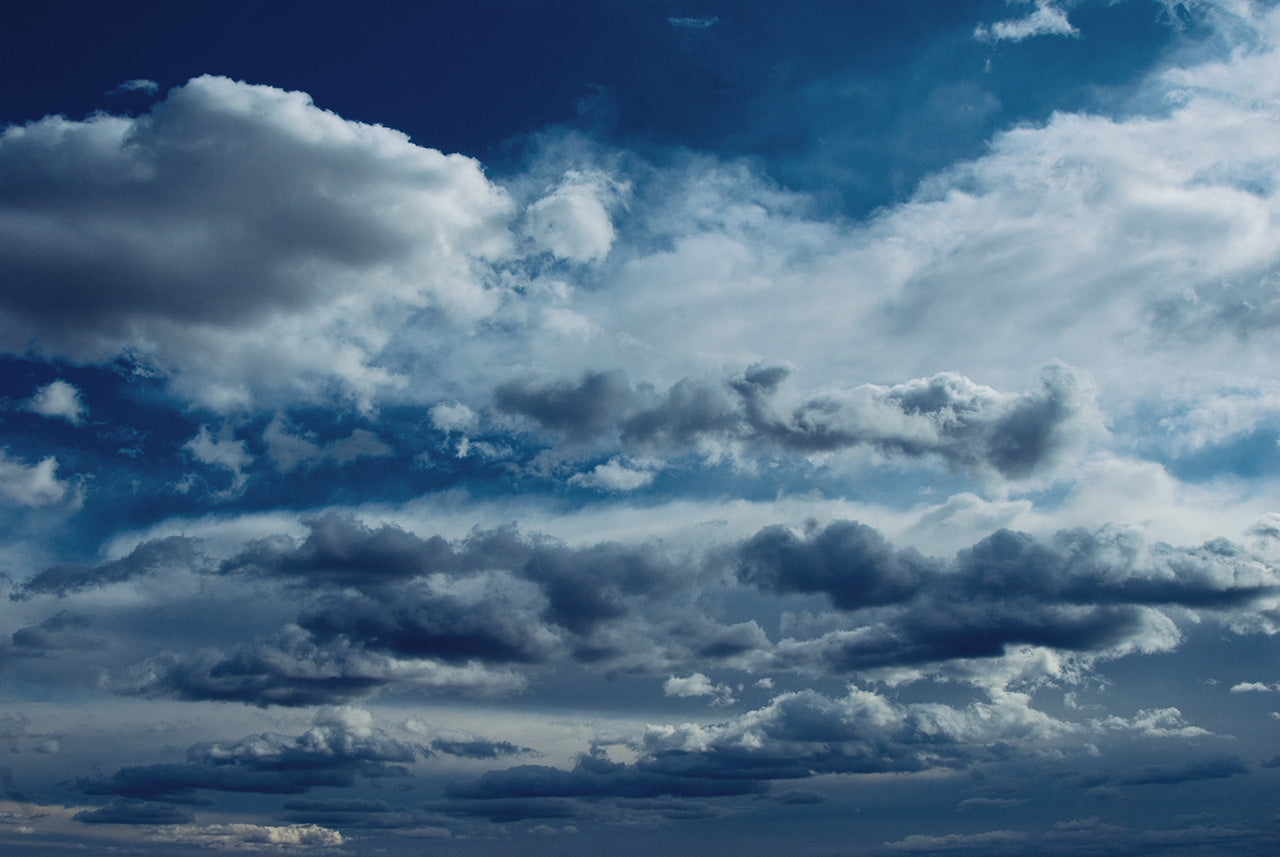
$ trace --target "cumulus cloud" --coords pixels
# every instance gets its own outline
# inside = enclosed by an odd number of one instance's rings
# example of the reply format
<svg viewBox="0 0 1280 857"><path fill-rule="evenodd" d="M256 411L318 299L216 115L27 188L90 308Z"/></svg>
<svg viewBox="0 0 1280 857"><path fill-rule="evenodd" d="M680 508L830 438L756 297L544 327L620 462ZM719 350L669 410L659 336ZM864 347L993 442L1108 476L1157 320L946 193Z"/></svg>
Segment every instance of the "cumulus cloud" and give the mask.
<svg viewBox="0 0 1280 857"><path fill-rule="evenodd" d="M122 767L113 775L81 779L76 785L86 795L106 795L131 801L189 802L199 790L267 794L300 794L321 786L350 786L357 776L376 779L407 776L406 766L420 756L419 747L395 740L373 725L367 711L333 708L316 714L315 726L296 738L267 732L230 743L214 742L190 746L184 762Z"/></svg>
<svg viewBox="0 0 1280 857"><path fill-rule="evenodd" d="M526 229L537 246L561 259L582 263L599 261L607 255L615 240L615 232L608 209L624 188L604 174L571 170L565 173L559 185L529 206L526 212Z"/></svg>
<svg viewBox="0 0 1280 857"><path fill-rule="evenodd" d="M995 478L1022 479L1047 471L1081 451L1089 439L1102 431L1091 380L1066 366L1052 365L1043 370L1040 389L1019 394L1002 393L950 372L889 387L870 385L812 395L792 406L789 413L778 413L777 400L791 370L780 366L755 366L719 389L685 379L660 396L632 385L621 372L585 374L581 380L508 382L497 390L495 402L500 411L523 416L575 443L610 439L636 451L678 454L702 443L749 444L766 452L825 453L862 448L909 458L936 457L952 467Z"/></svg>
<svg viewBox="0 0 1280 857"><path fill-rule="evenodd" d="M0 242L9 261L0 280L0 340L9 350L26 351L32 335L42 354L103 360L126 350L172 374L186 394L213 407L241 406L258 395L336 381L362 401L394 380L374 359L386 340L373 324L386 307L399 305L402 314L429 307L470 319L491 312L496 301L471 262L507 253L511 203L469 159L415 146L399 131L347 121L315 106L305 94L204 75L170 91L148 114L132 118L98 114L79 122L55 116L5 129L0 139L0 183L7 203L0 221Z"/></svg>
<svg viewBox="0 0 1280 857"><path fill-rule="evenodd" d="M33 507L48 506L64 502L77 506L83 499L81 486L76 482L59 480L57 476L58 462L54 456L48 456L33 465L12 456L5 450L0 449L0 497L22 506Z"/></svg>
<svg viewBox="0 0 1280 857"><path fill-rule="evenodd" d="M474 781L452 785L447 794L456 801L477 802L525 800L726 796L765 793L773 781L801 779L821 774L914 771L936 766L964 766L988 755L997 744L1029 745L1038 742L1054 742L1072 733L1073 727L1027 709L1026 698L1015 695L962 709L939 705L899 705L868 691L853 689L844 697L833 699L812 691L780 694L767 705L725 723L710 725L650 726L636 744L641 756L634 764L616 763L599 751L580 756L572 770L530 764L486 773Z"/></svg>
<svg viewBox="0 0 1280 857"><path fill-rule="evenodd" d="M63 419L74 425L79 425L87 414L87 409L81 399L80 390L68 382L58 379L38 389L32 398L24 404L28 410L46 417Z"/></svg>

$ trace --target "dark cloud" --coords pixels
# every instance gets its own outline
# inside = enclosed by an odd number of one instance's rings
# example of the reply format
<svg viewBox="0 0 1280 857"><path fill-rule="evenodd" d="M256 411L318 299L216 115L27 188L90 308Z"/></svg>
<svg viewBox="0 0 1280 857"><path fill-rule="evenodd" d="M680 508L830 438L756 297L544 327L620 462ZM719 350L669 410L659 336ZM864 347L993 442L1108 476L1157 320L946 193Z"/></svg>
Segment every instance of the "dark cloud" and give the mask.
<svg viewBox="0 0 1280 857"><path fill-rule="evenodd" d="M187 808L170 804L127 799L125 800L114 800L102 807L94 810L83 810L72 816L75 821L91 824L130 824L149 825L186 824L194 821L194 813Z"/></svg>
<svg viewBox="0 0 1280 857"><path fill-rule="evenodd" d="M529 606L504 597L501 589L488 593L493 597L463 598L420 585L375 597L336 596L324 599L320 606L302 615L297 623L323 644L341 638L370 650L398 657L433 658L454 664L475 660L493 663L534 663L546 660L552 653L554 640L532 614Z"/></svg>
<svg viewBox="0 0 1280 857"><path fill-rule="evenodd" d="M11 597L15 600L22 600L45 594L64 596L72 593L128 581L135 578L173 569L198 569L201 564L200 545L198 541L181 536L174 536L143 542L123 558L92 567L74 564L62 564L43 570L15 590Z"/></svg>
<svg viewBox="0 0 1280 857"><path fill-rule="evenodd" d="M455 739L442 737L434 739L429 746L434 751L463 758L480 759L492 759L509 756L532 754L531 748L521 747L506 741L492 741L475 737Z"/></svg>
<svg viewBox="0 0 1280 857"><path fill-rule="evenodd" d="M425 540L387 523L373 530L346 516L329 513L305 522L310 534L300 544L283 535L255 541L221 565L221 572L256 576L297 578L346 586L366 587L409 579L436 571L455 571L458 567L458 557L450 544L437 535Z"/></svg>
<svg viewBox="0 0 1280 857"><path fill-rule="evenodd" d="M1224 754L1222 755L1176 763L1151 765L1142 768L1132 773L1118 777L1115 782L1122 785L1174 785L1202 780L1223 779L1249 772L1248 766L1236 756Z"/></svg>
<svg viewBox="0 0 1280 857"><path fill-rule="evenodd" d="M780 695L763 708L742 715L730 721L709 726L651 727L636 748L641 756L633 763L614 762L599 750L581 755L570 770L540 765L523 765L487 772L471 782L451 784L446 795L465 806L464 812L484 814L490 801L703 798L765 794L775 782L801 780L823 774L919 771L931 767L963 767L978 759L994 757L1011 743L1053 741L1056 727L1051 721L1031 721L1016 701L954 709L936 705L898 705L869 692L855 690L836 700L810 690ZM813 803L822 801L813 791L792 789L776 798L786 803Z"/></svg>
<svg viewBox="0 0 1280 857"><path fill-rule="evenodd" d="M183 801L194 798L198 791L242 792L264 794L300 794L321 786L350 787L357 777L379 778L407 776L406 766L421 754L420 748L396 740L367 724L368 716L340 711L319 717L316 726L296 738L267 732L232 743L198 744L188 748L186 762L123 767L110 776L81 779L76 785L86 795L107 795L130 800L161 801Z"/></svg>
<svg viewBox="0 0 1280 857"><path fill-rule="evenodd" d="M237 647L229 653L215 650L155 656L134 668L115 687L121 693L151 697L242 702L263 707L273 705L296 707L344 703L373 694L386 687L478 696L502 695L522 688L525 682L515 673L489 669L473 661L454 668L440 661L402 658L383 652L371 651L343 637L321 643L301 627L287 626L269 640Z"/></svg>
<svg viewBox="0 0 1280 857"><path fill-rule="evenodd" d="M835 606L850 609L897 603L913 598L923 588L935 582L941 571L940 563L923 556L913 549L896 549L876 530L858 522L841 521L832 524L804 540L785 527L773 526L760 531L739 548L739 576L742 581L767 591L786 593L826 594Z"/></svg>
<svg viewBox="0 0 1280 857"><path fill-rule="evenodd" d="M501 411L530 418L543 428L560 433L572 441L587 441L613 428L620 414L630 410L633 394L625 375L620 372L594 372L587 374L577 383L566 380L512 382L499 387L495 396L496 405Z"/></svg>
<svg viewBox="0 0 1280 857"><path fill-rule="evenodd" d="M1161 543L1149 544L1134 531L1114 527L1096 532L1062 531L1047 541L1003 529L957 554L950 564L927 558L910 549L897 550L876 531L858 523L838 521L802 537L783 527L767 527L737 547L737 574L741 581L770 593L822 594L836 607L853 615L879 608L865 621L806 640L784 640L774 652L779 665L796 667L808 662L842 672L898 665L1001 656L1009 645L1029 644L1069 651L1098 652L1141 639L1151 628L1147 607L1173 605L1208 610L1245 606L1280 590L1276 571L1251 552L1222 539L1194 548L1177 548Z"/></svg>
<svg viewBox="0 0 1280 857"><path fill-rule="evenodd" d="M66 611L61 611L37 625L21 628L12 634L12 645L21 652L32 654L65 650L86 650L103 646L103 641L84 632L91 626L91 621L88 617Z"/></svg>

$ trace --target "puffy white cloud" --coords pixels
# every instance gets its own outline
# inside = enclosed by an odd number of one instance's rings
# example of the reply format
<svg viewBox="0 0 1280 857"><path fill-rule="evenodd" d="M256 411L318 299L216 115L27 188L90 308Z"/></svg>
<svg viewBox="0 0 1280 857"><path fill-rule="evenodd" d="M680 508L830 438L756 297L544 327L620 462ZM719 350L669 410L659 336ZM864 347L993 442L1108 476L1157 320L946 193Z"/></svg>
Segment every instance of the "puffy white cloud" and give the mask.
<svg viewBox="0 0 1280 857"><path fill-rule="evenodd" d="M49 455L33 465L12 456L0 449L0 497L23 506L45 506L67 501L77 506L82 498L82 492L78 484L59 480L57 476L58 463L55 457Z"/></svg>
<svg viewBox="0 0 1280 857"><path fill-rule="evenodd" d="M616 457L607 462L596 466L589 472L576 474L570 477L568 483L608 491L623 492L632 491L650 484L654 478L654 473L650 470L631 467Z"/></svg>
<svg viewBox="0 0 1280 857"><path fill-rule="evenodd" d="M0 343L10 350L25 350L32 340L45 355L102 360L124 349L174 375L183 394L214 407L234 407L285 389L304 396L335 382L362 404L396 378L376 357L388 340L381 327L390 311L402 320L418 311L438 312L466 322L494 310L498 300L474 261L507 253L512 206L506 194L488 182L476 161L413 145L400 131L348 121L315 106L307 95L205 75L171 91L150 113L133 118L97 114L79 122L55 116L5 130L0 138L0 243L8 261L0 278Z"/></svg>
<svg viewBox="0 0 1280 857"><path fill-rule="evenodd" d="M530 236L539 247L562 259L577 262L594 262L603 259L613 245L615 232L608 209L623 188L603 174L566 171L560 184L553 190L530 205L526 213L526 228Z"/></svg>
<svg viewBox="0 0 1280 857"><path fill-rule="evenodd" d="M28 410L46 417L63 419L75 425L79 424L87 414L87 409L81 399L80 390L68 382L58 379L38 389L31 399L26 402L25 406Z"/></svg>

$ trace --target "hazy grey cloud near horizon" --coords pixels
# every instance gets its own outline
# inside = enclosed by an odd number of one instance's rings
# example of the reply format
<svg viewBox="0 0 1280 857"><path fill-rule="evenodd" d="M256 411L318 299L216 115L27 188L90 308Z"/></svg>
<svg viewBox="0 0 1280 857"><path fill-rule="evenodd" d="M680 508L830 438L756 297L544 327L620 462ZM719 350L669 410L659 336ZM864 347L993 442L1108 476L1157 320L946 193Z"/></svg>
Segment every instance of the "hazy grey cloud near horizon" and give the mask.
<svg viewBox="0 0 1280 857"><path fill-rule="evenodd" d="M96 109L46 114L6 116L0 142L0 498L0 618L0 847L58 855L112 848L139 854L595 854L625 836L633 853L1266 855L1275 851L1280 717L1280 389L1274 340L1280 249L1280 8L1261 0L965 2L891 14L879 2L777 15L758 3L611 11L607 52L558 54L604 25L585 9L539 15L546 66L518 62L517 4L494 3L495 70L541 107L517 129L462 154L438 149L394 86L366 90L363 109L308 74L247 79L236 68L133 69L94 89ZM971 128L968 143L889 133L915 109L890 97L932 74L941 128ZM884 191L876 160L833 159L838 134L854 135L911 180ZM479 22L431 18L469 51L483 43ZM482 117L435 108L440 137ZM833 103L851 111L821 128L796 119ZM772 62L767 82L739 67L743 54Z"/></svg>

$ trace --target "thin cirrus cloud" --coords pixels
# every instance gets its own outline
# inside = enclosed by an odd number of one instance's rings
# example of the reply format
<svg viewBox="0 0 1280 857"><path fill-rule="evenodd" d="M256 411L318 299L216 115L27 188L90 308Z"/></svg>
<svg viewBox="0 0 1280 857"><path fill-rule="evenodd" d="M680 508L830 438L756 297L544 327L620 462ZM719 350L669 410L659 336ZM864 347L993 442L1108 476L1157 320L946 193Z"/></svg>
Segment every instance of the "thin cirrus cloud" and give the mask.
<svg viewBox="0 0 1280 857"><path fill-rule="evenodd" d="M1280 621L1275 311L1280 13L1268 3L1153 4L1140 27L1133 4L1033 2L955 7L909 50L947 57L956 79L938 82L930 111L998 125L979 153L943 164L867 213L794 179L840 142L798 123L785 140L736 126L677 145L659 135L626 137L594 111L565 116L474 156L453 154L292 88L207 73L167 89L140 77L111 92L150 102L134 115L45 116L0 133L0 357L5 363L0 515L4 516L0 737L10 751L0 787L0 848L29 841L53 854L113 844L158 854L371 850L451 853L598 852L625 830L636 854L760 849L790 853L1274 852L1274 642ZM751 104L828 104L835 81L869 99L904 71L814 52L841 33L817 6L770 18L786 61ZM654 13L644 37L717 75L726 45L748 44L761 17L712 9ZM1146 40L1122 85L1095 80L1090 38L1120 14ZM1029 57L1071 80L1044 91L1071 104L1022 117L1000 103ZM740 104L705 119L726 124L756 108Z"/></svg>

